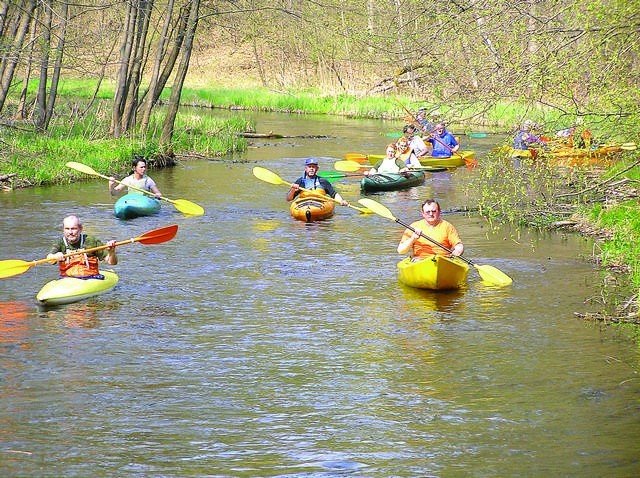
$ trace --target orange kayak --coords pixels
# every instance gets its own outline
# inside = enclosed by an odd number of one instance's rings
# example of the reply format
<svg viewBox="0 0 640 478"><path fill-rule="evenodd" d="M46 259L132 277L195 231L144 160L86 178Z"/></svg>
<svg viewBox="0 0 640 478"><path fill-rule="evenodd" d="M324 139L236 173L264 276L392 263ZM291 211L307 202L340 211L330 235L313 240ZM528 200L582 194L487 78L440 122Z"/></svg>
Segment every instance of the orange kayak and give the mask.
<svg viewBox="0 0 640 478"><path fill-rule="evenodd" d="M298 197L290 203L290 213L295 219L307 222L311 222L325 219L330 217L334 214L335 202L330 199L315 196Z"/></svg>

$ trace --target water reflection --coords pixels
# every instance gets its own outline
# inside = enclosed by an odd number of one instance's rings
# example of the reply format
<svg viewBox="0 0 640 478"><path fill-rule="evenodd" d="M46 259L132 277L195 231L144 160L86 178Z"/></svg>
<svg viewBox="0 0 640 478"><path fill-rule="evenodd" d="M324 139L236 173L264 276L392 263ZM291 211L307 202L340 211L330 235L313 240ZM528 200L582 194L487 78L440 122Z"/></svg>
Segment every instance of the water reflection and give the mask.
<svg viewBox="0 0 640 478"><path fill-rule="evenodd" d="M464 306L464 300L462 300L467 291L467 287L455 290L437 291L412 288L399 283L398 286L402 291L405 301L406 307L412 310L420 317L430 318L437 317L441 319L446 319L448 313L461 313Z"/></svg>
<svg viewBox="0 0 640 478"><path fill-rule="evenodd" d="M29 335L28 320L33 311L33 306L25 302L17 301L11 301L7 302L0 302L0 347L3 348L16 345L21 346L29 346L27 339Z"/></svg>
<svg viewBox="0 0 640 478"><path fill-rule="evenodd" d="M108 301L103 299L92 299L71 304L56 306L39 307L39 311L38 316L47 326L54 327L62 326L68 328L94 328L100 326L99 317L104 318L108 313L109 309L116 310L116 307L110 307Z"/></svg>

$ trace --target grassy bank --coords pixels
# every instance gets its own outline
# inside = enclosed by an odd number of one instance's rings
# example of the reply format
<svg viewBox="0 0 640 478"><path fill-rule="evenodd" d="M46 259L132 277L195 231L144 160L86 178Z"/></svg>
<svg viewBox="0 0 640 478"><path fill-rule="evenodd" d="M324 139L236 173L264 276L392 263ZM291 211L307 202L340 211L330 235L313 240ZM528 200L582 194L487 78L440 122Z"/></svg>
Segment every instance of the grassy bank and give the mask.
<svg viewBox="0 0 640 478"><path fill-rule="evenodd" d="M110 121L108 100L100 100L87 115L80 117L74 114L72 108L76 103L64 97L59 100L58 114L46 134L36 132L26 124L9 123L2 127L1 140L3 147L0 153L0 176L16 174L11 179L13 188L68 182L79 179L79 174L65 167L67 161L83 162L104 174L121 175L129 170L131 158L138 155L152 160L159 155L159 140L162 124L162 113L156 113L151 119L149 130L145 135L134 134L116 139L107 136ZM210 158L246 149L246 140L237 134L253 127L241 118L221 120L205 116L178 113L173 141L174 150L177 156L188 153Z"/></svg>

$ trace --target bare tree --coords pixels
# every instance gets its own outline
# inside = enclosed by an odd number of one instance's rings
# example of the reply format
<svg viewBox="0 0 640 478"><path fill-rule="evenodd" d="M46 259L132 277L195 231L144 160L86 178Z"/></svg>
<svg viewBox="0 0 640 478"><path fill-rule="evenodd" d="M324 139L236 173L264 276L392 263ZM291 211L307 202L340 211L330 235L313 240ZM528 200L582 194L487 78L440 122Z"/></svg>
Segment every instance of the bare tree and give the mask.
<svg viewBox="0 0 640 478"><path fill-rule="evenodd" d="M161 135L160 143L164 148L166 153L170 155L173 153L171 144L174 128L175 120L179 106L183 86L188 70L193 47L193 42L199 19L199 14L200 0L191 0L188 12L188 19L186 26L181 58L176 74Z"/></svg>
<svg viewBox="0 0 640 478"><path fill-rule="evenodd" d="M28 32L36 6L36 0L24 0L18 4L9 13L7 9L8 5L6 3L1 11L5 12L1 38L6 46L3 50L2 57L0 61L0 112L3 109L23 47L24 39Z"/></svg>

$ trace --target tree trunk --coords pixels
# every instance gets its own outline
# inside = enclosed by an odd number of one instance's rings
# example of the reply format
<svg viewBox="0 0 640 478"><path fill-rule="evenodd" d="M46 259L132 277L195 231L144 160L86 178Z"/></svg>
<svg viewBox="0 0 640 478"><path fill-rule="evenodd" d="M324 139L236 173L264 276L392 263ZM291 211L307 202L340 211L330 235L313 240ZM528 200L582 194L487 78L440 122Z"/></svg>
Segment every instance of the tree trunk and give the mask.
<svg viewBox="0 0 640 478"><path fill-rule="evenodd" d="M31 78L31 72L33 64L34 53L37 24L38 23L37 18L32 24L29 53L24 74L23 86L20 93L18 105L14 118L20 121L25 119L28 117L27 106L27 97L29 82Z"/></svg>
<svg viewBox="0 0 640 478"><path fill-rule="evenodd" d="M41 41L39 43L41 48L39 81L35 107L35 127L43 132L46 128L46 112L48 71L51 46L51 33L53 13L52 10L52 0L43 0L42 4L44 9L44 15L42 25Z"/></svg>
<svg viewBox="0 0 640 478"><path fill-rule="evenodd" d="M154 66L148 89L145 93L146 99L142 113L142 118L140 126L142 132L146 132L149 123L152 110L156 103L157 99L156 92L160 93L162 89L159 84L159 80L162 63L167 47L167 43L169 36L169 29L171 25L171 19L173 12L174 0L169 0L162 32L158 40L156 48L156 54Z"/></svg>
<svg viewBox="0 0 640 478"><path fill-rule="evenodd" d="M45 117L45 121L42 129L47 130L54 111L55 103L57 96L57 92L62 66L62 62L64 54L69 8L66 1L62 3L62 10L59 15L60 23L59 33L57 35L58 41L55 51L54 49L55 59L54 66L51 78L51 83L48 100L46 107Z"/></svg>
<svg viewBox="0 0 640 478"><path fill-rule="evenodd" d="M119 67L116 76L116 87L114 95L110 133L114 138L119 138L122 134L122 116L124 108L124 103L126 99L126 91L128 84L127 79L127 75L129 67L130 55L132 48L135 19L137 13L137 9L133 1L128 6L126 17L126 22L121 39L119 59Z"/></svg>
<svg viewBox="0 0 640 478"><path fill-rule="evenodd" d="M151 11L153 7L153 0L141 0L139 4L139 11L137 17L137 24L135 30L135 41L132 52L131 59L130 70L127 76L128 85L126 98L121 121L123 130L128 131L135 127L138 104L138 98L144 62L148 49L146 42L151 16Z"/></svg>
<svg viewBox="0 0 640 478"><path fill-rule="evenodd" d="M191 5L185 35L185 40L182 49L182 55L180 63L176 73L176 77L173 85L160 140L160 144L164 149L167 154L172 155L173 151L171 144L174 128L175 121L181 97L181 92L188 69L193 46L193 41L198 23L200 0L191 0Z"/></svg>
<svg viewBox="0 0 640 478"><path fill-rule="evenodd" d="M9 89L12 83L15 70L18 63L23 45L24 39L29 29L36 6L36 0L26 0L19 11L20 12L16 18L15 31L11 32L9 36L5 35L2 37L10 44L6 55L4 55L0 66L0 74L1 78L0 87L0 112L3 109Z"/></svg>

